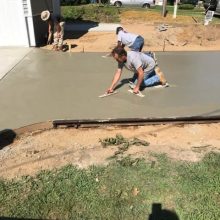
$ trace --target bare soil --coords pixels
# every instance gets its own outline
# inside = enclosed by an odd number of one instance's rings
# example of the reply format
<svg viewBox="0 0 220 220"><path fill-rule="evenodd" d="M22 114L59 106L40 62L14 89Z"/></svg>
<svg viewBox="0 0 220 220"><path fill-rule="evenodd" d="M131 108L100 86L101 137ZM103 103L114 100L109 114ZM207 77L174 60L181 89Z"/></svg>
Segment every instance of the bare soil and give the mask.
<svg viewBox="0 0 220 220"><path fill-rule="evenodd" d="M118 150L118 146L111 146L103 148L99 140L109 137L114 137L119 134L126 138L138 138L149 142L150 146L131 146L128 151L124 153L124 156L129 155L136 158L144 158L148 161L156 161L152 153L161 154L165 154L171 159L189 162L195 162L200 160L207 153L213 151L220 152L220 123L213 124L174 125L135 126L129 127L121 127L87 128L76 129L72 128L64 129L54 129L41 132L38 131L22 135L12 144L0 150L0 177L8 179L20 177L23 175L34 175L42 170L49 170L61 167L68 164L73 164L81 168L86 168L91 165L104 165L110 162L109 158Z"/></svg>

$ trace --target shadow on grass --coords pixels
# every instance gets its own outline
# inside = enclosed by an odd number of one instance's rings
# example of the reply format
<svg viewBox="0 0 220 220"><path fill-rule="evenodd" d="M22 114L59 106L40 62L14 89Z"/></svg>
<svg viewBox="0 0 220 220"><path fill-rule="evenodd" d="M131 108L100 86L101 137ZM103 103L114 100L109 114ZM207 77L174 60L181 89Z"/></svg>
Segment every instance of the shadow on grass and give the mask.
<svg viewBox="0 0 220 220"><path fill-rule="evenodd" d="M177 214L173 211L171 211L166 209L162 209L162 204L158 203L153 203L152 206L152 212L149 216L148 220L180 220Z"/></svg>

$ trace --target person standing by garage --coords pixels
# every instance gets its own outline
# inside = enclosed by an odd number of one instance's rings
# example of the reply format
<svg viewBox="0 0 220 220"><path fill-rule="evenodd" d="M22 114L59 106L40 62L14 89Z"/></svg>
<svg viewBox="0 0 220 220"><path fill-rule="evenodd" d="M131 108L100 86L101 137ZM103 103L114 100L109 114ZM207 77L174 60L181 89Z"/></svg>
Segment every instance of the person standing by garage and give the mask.
<svg viewBox="0 0 220 220"><path fill-rule="evenodd" d="M144 45L144 38L142 36L127 32L121 27L117 27L116 29L116 33L118 42L118 46L124 47L127 46L133 51L141 52Z"/></svg>
<svg viewBox="0 0 220 220"><path fill-rule="evenodd" d="M52 37L53 39L53 48L55 51L59 51L63 49L63 44L64 30L64 26L65 22L61 21L61 20L60 16L53 16L47 9L46 11L42 11L41 16L41 18L42 20L47 22L48 24L48 35L47 44L51 44L52 42Z"/></svg>

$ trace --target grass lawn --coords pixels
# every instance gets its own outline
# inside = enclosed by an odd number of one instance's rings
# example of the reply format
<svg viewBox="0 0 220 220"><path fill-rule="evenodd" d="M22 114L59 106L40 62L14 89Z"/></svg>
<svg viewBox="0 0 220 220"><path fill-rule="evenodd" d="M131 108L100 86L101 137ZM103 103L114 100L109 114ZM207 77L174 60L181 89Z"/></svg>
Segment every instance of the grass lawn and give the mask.
<svg viewBox="0 0 220 220"><path fill-rule="evenodd" d="M34 177L26 176L19 180L8 181L4 180L0 180L0 216L9 217L43 219L138 219L153 219L157 214L158 219L174 220L178 219L185 220L215 220L220 219L220 154L212 153L207 155L203 160L197 163L180 162L170 160L164 155L154 155L156 163L139 159L141 160L135 160L128 157L117 160L113 160L107 167L91 167L85 171L69 165L59 170L47 171L42 172Z"/></svg>
<svg viewBox="0 0 220 220"><path fill-rule="evenodd" d="M179 22L186 23L186 17L190 17L188 19L191 23L195 24L192 18L193 17L199 22L204 22L204 9L199 9L195 8L191 10L187 10L179 9L177 11L177 19L174 20L172 17L173 13L173 6L168 5L167 8L168 13L167 18L162 18L162 6L156 6L150 9L147 9L139 7L124 7L118 8L114 6L104 5L100 6L98 5L94 5L88 4L90 5L66 6L61 6L61 13L66 21L78 21L76 22L83 21L103 22L110 23L117 23L121 21L124 17L127 19L137 19L137 18L149 21L159 20L162 22L167 22L171 19L171 22ZM219 17L214 17L212 23L217 24L215 23L220 23Z"/></svg>

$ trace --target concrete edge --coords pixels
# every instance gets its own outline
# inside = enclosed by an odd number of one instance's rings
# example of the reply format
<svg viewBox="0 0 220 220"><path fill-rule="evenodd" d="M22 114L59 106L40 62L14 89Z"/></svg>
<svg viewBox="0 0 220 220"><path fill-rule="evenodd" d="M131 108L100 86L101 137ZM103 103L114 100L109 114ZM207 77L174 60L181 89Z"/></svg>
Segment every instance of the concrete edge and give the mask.
<svg viewBox="0 0 220 220"><path fill-rule="evenodd" d="M22 134L34 132L47 130L52 129L53 129L53 121L45 121L47 122L42 122L29 125L25 126L20 128L14 129L14 133L15 132L17 136L24 135Z"/></svg>

